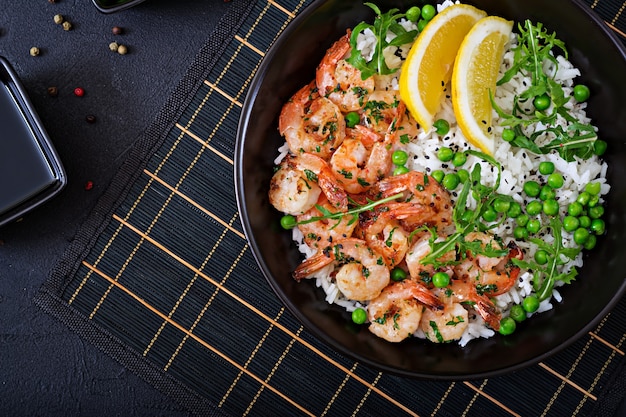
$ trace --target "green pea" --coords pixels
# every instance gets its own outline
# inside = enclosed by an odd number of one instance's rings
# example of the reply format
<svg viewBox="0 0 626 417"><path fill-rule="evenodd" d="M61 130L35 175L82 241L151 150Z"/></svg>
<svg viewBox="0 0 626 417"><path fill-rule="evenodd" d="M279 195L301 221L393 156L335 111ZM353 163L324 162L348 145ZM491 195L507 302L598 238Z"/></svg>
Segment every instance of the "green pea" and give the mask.
<svg viewBox="0 0 626 417"><path fill-rule="evenodd" d="M482 218L487 222L492 222L496 220L498 216L498 214L492 207L488 207L490 208L485 209L482 214Z"/></svg>
<svg viewBox="0 0 626 417"><path fill-rule="evenodd" d="M606 141L597 139L594 143L594 154L600 156L602 156L606 151L608 146Z"/></svg>
<svg viewBox="0 0 626 417"><path fill-rule="evenodd" d="M580 227L574 232L574 233L573 237L576 244L583 245L586 241L590 235L588 230L586 228Z"/></svg>
<svg viewBox="0 0 626 417"><path fill-rule="evenodd" d="M587 100L590 96L590 91L588 87L585 85L579 84L573 87L573 95L576 101L579 102L583 102Z"/></svg>
<svg viewBox="0 0 626 417"><path fill-rule="evenodd" d="M398 166L402 166L406 164L408 160L408 153L402 150L397 150L392 153L392 160L393 164Z"/></svg>
<svg viewBox="0 0 626 417"><path fill-rule="evenodd" d="M427 24L428 24L428 20L422 19L420 19L417 23L417 27L419 32L422 32Z"/></svg>
<svg viewBox="0 0 626 417"><path fill-rule="evenodd" d="M360 121L360 116L358 112L350 112L345 115L346 127L352 128L356 126Z"/></svg>
<svg viewBox="0 0 626 417"><path fill-rule="evenodd" d="M474 211L467 209L469 210L464 211L462 215L461 216L461 221L467 224L471 222L474 214Z"/></svg>
<svg viewBox="0 0 626 417"><path fill-rule="evenodd" d="M588 213L589 217L593 219L597 219L603 216L604 214L604 207L602 206L597 206L596 204L596 206L589 208Z"/></svg>
<svg viewBox="0 0 626 417"><path fill-rule="evenodd" d="M532 200L534 201L529 202L526 207L526 211L529 216L535 216L541 213L543 209L543 204L541 201L537 200Z"/></svg>
<svg viewBox="0 0 626 417"><path fill-rule="evenodd" d="M534 107L539 111L547 110L550 106L551 102L550 96L546 94L541 95L534 98L533 103Z"/></svg>
<svg viewBox="0 0 626 417"><path fill-rule="evenodd" d="M547 199L543 204L543 211L546 215L550 216L554 216L558 214L559 213L559 209L560 207L558 201L552 198L551 199Z"/></svg>
<svg viewBox="0 0 626 417"><path fill-rule="evenodd" d="M584 191L580 193L576 201L582 205L582 206L586 206L588 204L591 197L591 196L588 192Z"/></svg>
<svg viewBox="0 0 626 417"><path fill-rule="evenodd" d="M455 167L459 167L464 165L466 163L467 159L467 154L463 152L456 152L453 157L452 159L452 163Z"/></svg>
<svg viewBox="0 0 626 417"><path fill-rule="evenodd" d="M413 6L407 10L406 15L407 20L411 21L412 22L417 22L421 15L421 11L419 7L415 6Z"/></svg>
<svg viewBox="0 0 626 417"><path fill-rule="evenodd" d="M597 218L598 219L594 219L591 221L590 230L597 235L601 235L605 233L606 227L604 220Z"/></svg>
<svg viewBox="0 0 626 417"><path fill-rule="evenodd" d="M405 270L399 267L394 267L391 271L391 272L390 276L393 281L402 281L407 278L407 274Z"/></svg>
<svg viewBox="0 0 626 417"><path fill-rule="evenodd" d="M510 129L504 129L502 135L502 139L507 142L510 142L514 140L516 135L515 134L514 130Z"/></svg>
<svg viewBox="0 0 626 417"><path fill-rule="evenodd" d="M517 322L521 322L525 320L527 318L526 313L522 306L520 304L516 304L511 307L509 315L511 318Z"/></svg>
<svg viewBox="0 0 626 417"><path fill-rule="evenodd" d="M494 200L493 205L494 210L498 213L506 213L509 209L511 207L511 203L510 201L500 197L499 197Z"/></svg>
<svg viewBox="0 0 626 417"><path fill-rule="evenodd" d="M545 201L549 199L554 199L556 195L556 193L554 189L548 185L542 187L540 192L539 197L542 201Z"/></svg>
<svg viewBox="0 0 626 417"><path fill-rule="evenodd" d="M545 265L548 261L548 253L544 250L540 249L535 252L534 257L535 261L540 265Z"/></svg>
<svg viewBox="0 0 626 417"><path fill-rule="evenodd" d="M592 183L587 183L585 186L585 191L591 195L599 195L601 190L601 184L598 182L590 182Z"/></svg>
<svg viewBox="0 0 626 417"><path fill-rule="evenodd" d="M402 175L407 173L410 171L407 167L403 166L398 166L396 167L395 167L393 172L393 176Z"/></svg>
<svg viewBox="0 0 626 417"><path fill-rule="evenodd" d="M592 195L588 203L588 207L591 208L596 207L599 203L600 199L599 195Z"/></svg>
<svg viewBox="0 0 626 417"><path fill-rule="evenodd" d="M553 173L551 174L550 174L547 180L547 184L553 189L557 189L562 187L564 183L564 179L561 173Z"/></svg>
<svg viewBox="0 0 626 417"><path fill-rule="evenodd" d="M452 160L454 156L454 152L451 148L447 147L441 147L438 151L437 155L439 160L443 162L447 162Z"/></svg>
<svg viewBox="0 0 626 417"><path fill-rule="evenodd" d="M572 232L576 230L580 225L579 219L574 216L568 215L563 218L563 226L564 230L568 232Z"/></svg>
<svg viewBox="0 0 626 417"><path fill-rule="evenodd" d="M541 186L535 181L531 180L524 183L523 187L523 191L530 197L536 197L540 194Z"/></svg>
<svg viewBox="0 0 626 417"><path fill-rule="evenodd" d="M450 277L447 273L443 272L436 272L432 277L432 282L435 287L439 288L443 288L448 286L450 282Z"/></svg>
<svg viewBox="0 0 626 417"><path fill-rule="evenodd" d="M297 222L296 218L292 215L285 215L281 217L280 222L282 228L288 230L292 229L296 226Z"/></svg>
<svg viewBox="0 0 626 417"><path fill-rule="evenodd" d="M529 233L536 234L541 228L541 224L540 220L536 219L531 219L526 226L527 229Z"/></svg>
<svg viewBox="0 0 626 417"><path fill-rule="evenodd" d="M449 122L444 119L438 119L433 123L433 127L435 128L437 134L442 136L447 134L449 132L450 128Z"/></svg>
<svg viewBox="0 0 626 417"><path fill-rule="evenodd" d="M567 210L569 215L574 216L579 216L582 214L583 210L583 205L577 201L576 201L569 204Z"/></svg>
<svg viewBox="0 0 626 417"><path fill-rule="evenodd" d="M522 306L524 310L528 313L533 313L538 310L540 303L537 297L533 295L528 295L522 302Z"/></svg>
<svg viewBox="0 0 626 417"><path fill-rule="evenodd" d="M589 228L591 225L591 219L589 216L585 215L581 216L579 216L579 223L580 227L587 228Z"/></svg>
<svg viewBox="0 0 626 417"><path fill-rule="evenodd" d="M508 335L512 334L515 330L516 328L516 324L515 320L510 317L504 317L500 322L500 324L499 333L503 335Z"/></svg>
<svg viewBox="0 0 626 417"><path fill-rule="evenodd" d="M539 172L543 175L548 175L553 173L555 168L554 163L549 161L544 161L539 164Z"/></svg>
<svg viewBox="0 0 626 417"><path fill-rule="evenodd" d="M516 222L518 226L524 227L526 226L529 220L529 216L527 214L523 213L516 217Z"/></svg>
<svg viewBox="0 0 626 417"><path fill-rule="evenodd" d="M449 173L444 175L444 177L442 181L442 184L446 189L451 191L456 189L460 183L460 181L459 176L455 173Z"/></svg>
<svg viewBox="0 0 626 417"><path fill-rule="evenodd" d="M431 174L432 177L439 183L441 183L445 175L444 171L440 170L434 170Z"/></svg>
<svg viewBox="0 0 626 417"><path fill-rule="evenodd" d="M421 14L421 16L424 20L429 21L436 15L436 11L435 7L429 4L427 4L422 7Z"/></svg>
<svg viewBox="0 0 626 417"><path fill-rule="evenodd" d="M360 308L357 308L351 313L351 317L352 321L356 324L364 324L367 320L367 313L364 309L359 307Z"/></svg>
<svg viewBox="0 0 626 417"><path fill-rule="evenodd" d="M584 249L590 250L594 248L595 247L597 243L597 239L596 235L590 234L588 238L583 245Z"/></svg>
<svg viewBox="0 0 626 417"><path fill-rule="evenodd" d="M523 240L527 239L529 235L528 231L525 227L521 226L517 226L516 228L515 226L513 233L514 233L514 237L518 240Z"/></svg>
<svg viewBox="0 0 626 417"><path fill-rule="evenodd" d="M468 170L464 169L460 169L456 172L459 177L461 183L464 183L469 179L470 175Z"/></svg>
<svg viewBox="0 0 626 417"><path fill-rule="evenodd" d="M507 216L511 218L516 218L522 214L522 209L520 204L514 201L510 203L509 209L507 211Z"/></svg>

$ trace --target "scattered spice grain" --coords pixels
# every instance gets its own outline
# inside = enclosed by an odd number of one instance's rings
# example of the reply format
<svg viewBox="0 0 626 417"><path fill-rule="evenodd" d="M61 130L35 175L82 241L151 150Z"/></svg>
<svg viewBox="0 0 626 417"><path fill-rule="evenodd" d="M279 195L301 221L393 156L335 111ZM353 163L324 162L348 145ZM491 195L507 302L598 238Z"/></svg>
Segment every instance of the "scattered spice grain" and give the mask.
<svg viewBox="0 0 626 417"><path fill-rule="evenodd" d="M114 26L112 29L112 33L115 35L119 35L123 34L124 30L124 29L118 26Z"/></svg>
<svg viewBox="0 0 626 417"><path fill-rule="evenodd" d="M37 47L31 47L30 50L30 55L34 57L34 56L38 56L40 53L40 49Z"/></svg>
<svg viewBox="0 0 626 417"><path fill-rule="evenodd" d="M118 46L117 42L111 42L109 45L109 49L114 52L117 52L118 50L119 44Z"/></svg>
<svg viewBox="0 0 626 417"><path fill-rule="evenodd" d="M72 24L68 21L64 21L62 24L64 30L67 31L71 30L72 28Z"/></svg>
<svg viewBox="0 0 626 417"><path fill-rule="evenodd" d="M96 118L95 115L90 115L92 114L86 116L86 122L92 124L96 122Z"/></svg>
<svg viewBox="0 0 626 417"><path fill-rule="evenodd" d="M80 87L76 87L74 90L74 95L78 97L83 97L85 93L84 89Z"/></svg>
<svg viewBox="0 0 626 417"><path fill-rule="evenodd" d="M56 14L53 19L55 24L62 24L64 21L64 17L60 14Z"/></svg>
<svg viewBox="0 0 626 417"><path fill-rule="evenodd" d="M50 86L52 87L48 87L47 92L50 97L57 97L58 95L58 88L54 86Z"/></svg>
<svg viewBox="0 0 626 417"><path fill-rule="evenodd" d="M117 51L120 55L124 55L128 53L128 50L126 46L124 45L119 45Z"/></svg>
<svg viewBox="0 0 626 417"><path fill-rule="evenodd" d="M94 185L93 181L87 181L84 186L84 189L87 191L92 190Z"/></svg>

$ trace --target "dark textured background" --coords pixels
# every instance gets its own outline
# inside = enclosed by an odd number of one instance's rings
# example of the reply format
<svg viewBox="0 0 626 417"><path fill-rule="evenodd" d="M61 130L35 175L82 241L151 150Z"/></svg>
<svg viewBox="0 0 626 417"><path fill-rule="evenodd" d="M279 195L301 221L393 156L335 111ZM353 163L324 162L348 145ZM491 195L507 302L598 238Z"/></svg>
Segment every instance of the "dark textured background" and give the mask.
<svg viewBox="0 0 626 417"><path fill-rule="evenodd" d="M48 203L25 216L22 221L0 229L0 416L128 416L132 415L169 416L188 415L182 408L91 345L84 342L59 322L39 310L32 302L33 296L65 249L124 159L129 148L150 123L230 4L221 0L149 0L134 8L115 14L107 15L99 13L90 0L57 0L55 5L45 0L0 0L0 54L9 60L21 79L61 158L68 174L68 184L64 191ZM60 13L74 25L68 33L53 23L53 15ZM125 57L112 52L107 47L113 40L128 45L129 52ZM81 99L73 96L73 88L82 86L87 93ZM47 97L48 86L57 86L60 94L55 98ZM114 36L110 30L114 25L124 28L124 35ZM34 45L41 49L40 57L31 57L28 51ZM85 120L87 114L96 115L97 122L89 125ZM95 188L86 192L84 184L92 180Z"/></svg>
<svg viewBox="0 0 626 417"><path fill-rule="evenodd" d="M149 0L133 9L111 15L100 14L89 0L57 0L57 4L49 4L47 0L0 0L0 53L10 61L24 84L65 166L69 179L68 187L53 200L25 217L21 222L0 229L0 416L187 416L187 412L139 378L34 306L32 298L87 216L125 158L128 150L149 124L184 73L189 63L230 5L222 0ZM63 14L75 27L67 33L52 22L56 13ZM129 46L129 55L121 56L109 51L108 44L114 40ZM47 97L46 88L55 85L60 92L57 98ZM72 90L79 85L87 91L83 98L73 97ZM31 57L28 52L31 46L38 46L42 52L39 57ZM124 28L124 35L114 36L110 29L116 25ZM89 114L97 116L96 124L87 124L84 117ZM84 188L86 181L93 181L95 187L87 192Z"/></svg>

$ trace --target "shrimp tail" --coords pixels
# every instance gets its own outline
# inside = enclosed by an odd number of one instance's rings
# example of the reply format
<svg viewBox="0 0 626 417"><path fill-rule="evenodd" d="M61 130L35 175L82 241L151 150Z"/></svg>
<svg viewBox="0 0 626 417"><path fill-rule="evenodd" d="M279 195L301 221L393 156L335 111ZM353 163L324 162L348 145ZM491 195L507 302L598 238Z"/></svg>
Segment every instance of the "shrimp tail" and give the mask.
<svg viewBox="0 0 626 417"><path fill-rule="evenodd" d="M410 295L422 304L433 310L443 310L444 306L443 302L432 292L428 288L421 284L415 281L411 280L407 282L409 282L410 288Z"/></svg>
<svg viewBox="0 0 626 417"><path fill-rule="evenodd" d="M303 261L294 271L292 275L295 280L299 282L302 278L308 278L312 274L333 262L333 258L329 252L325 251L321 251L321 252Z"/></svg>
<svg viewBox="0 0 626 417"><path fill-rule="evenodd" d="M476 295L473 301L475 302L474 308L480 315L483 319L493 330L498 331L500 327L501 314L496 308L489 298L485 296Z"/></svg>

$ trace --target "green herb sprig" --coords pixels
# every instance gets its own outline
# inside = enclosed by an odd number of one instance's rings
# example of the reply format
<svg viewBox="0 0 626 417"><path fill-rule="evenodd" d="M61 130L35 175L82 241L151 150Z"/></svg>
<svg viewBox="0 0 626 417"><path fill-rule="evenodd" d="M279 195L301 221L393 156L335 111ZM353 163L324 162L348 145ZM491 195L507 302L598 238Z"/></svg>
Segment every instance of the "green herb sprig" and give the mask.
<svg viewBox="0 0 626 417"><path fill-rule="evenodd" d="M413 42L419 31L408 31L398 23L398 20L406 16L405 13L398 13L399 10L394 8L384 13L374 4L370 3L363 3L375 11L376 15L373 25L363 22L359 23L353 30L351 35L350 42L352 48L350 57L347 60L350 64L361 71L361 76L364 80L375 74L386 75L396 73L396 68L390 69L386 64L383 52L387 47L394 46L398 47ZM375 35L377 42L371 61L368 62L362 54L357 48L357 38L359 34L369 27ZM388 31L393 33L397 36L389 42L386 40Z"/></svg>
<svg viewBox="0 0 626 417"><path fill-rule="evenodd" d="M564 43L556 37L556 33L549 33L540 22L534 26L530 20L526 20L523 25L518 23L518 44L514 49L514 63L497 82L497 86L509 82L518 72L531 77L531 85L523 92L515 96L511 114L505 111L497 105L491 94L492 106L503 120L501 125L513 129L516 137L510 142L514 146L529 149L532 153L543 154L556 150L563 159L571 162L577 157L586 159L594 155L594 143L598 138L592 125L582 123L573 116L565 106L571 98L565 95L562 86L553 78L559 65L553 51L560 50L567 60L568 53ZM525 110L522 104L531 102L544 95L548 96L553 107L549 113L537 110ZM527 137L523 132L523 127L540 123L548 127ZM549 133L553 138L547 145L540 146L535 143L537 138ZM563 117L569 124L567 130L560 126L553 126L559 116ZM553 74L546 73L544 63L550 61L555 69Z"/></svg>

